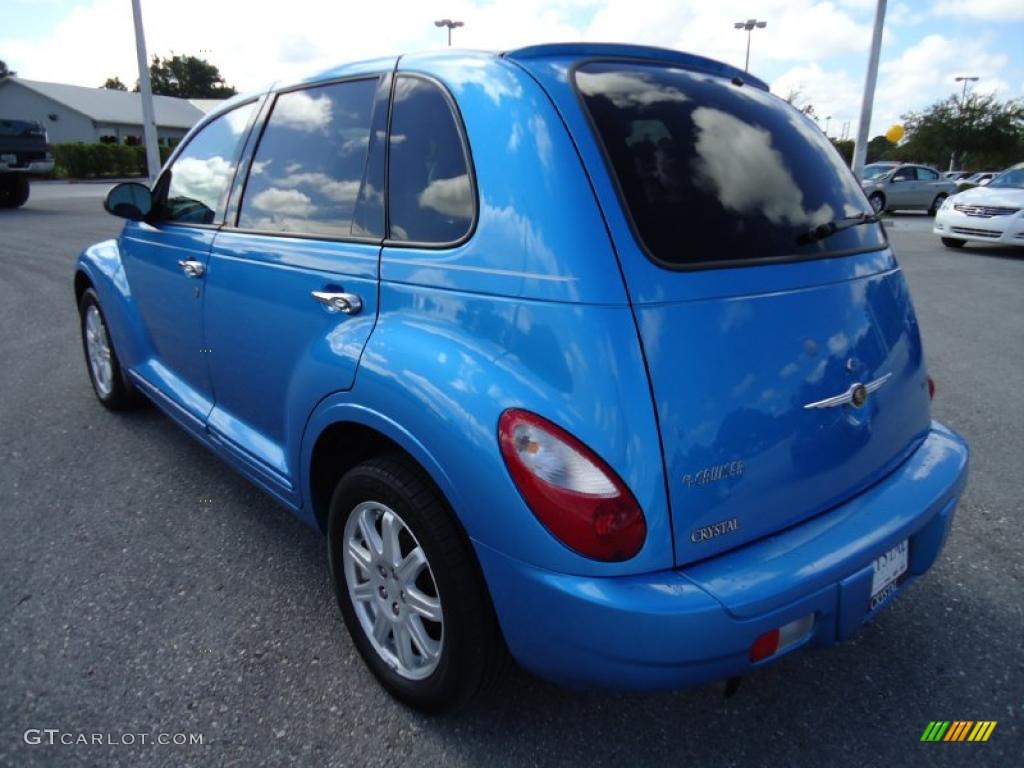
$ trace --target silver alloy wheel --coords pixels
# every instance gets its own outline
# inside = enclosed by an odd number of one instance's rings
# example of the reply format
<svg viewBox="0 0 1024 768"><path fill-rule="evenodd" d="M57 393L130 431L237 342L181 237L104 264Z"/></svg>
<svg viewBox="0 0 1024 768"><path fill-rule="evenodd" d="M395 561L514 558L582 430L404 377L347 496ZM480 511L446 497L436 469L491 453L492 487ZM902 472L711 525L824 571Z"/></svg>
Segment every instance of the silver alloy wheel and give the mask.
<svg viewBox="0 0 1024 768"><path fill-rule="evenodd" d="M89 363L95 385L99 393L103 397L109 396L113 389L113 368L109 338L103 319L96 305L91 303L86 310L85 325L86 346Z"/></svg>
<svg viewBox="0 0 1024 768"><path fill-rule="evenodd" d="M386 664L403 677L413 680L425 679L434 671L440 661L444 640L443 613L435 579L425 554L412 532L398 514L382 503L368 500L356 506L348 517L343 536L343 564L349 596L362 629L373 647Z"/></svg>

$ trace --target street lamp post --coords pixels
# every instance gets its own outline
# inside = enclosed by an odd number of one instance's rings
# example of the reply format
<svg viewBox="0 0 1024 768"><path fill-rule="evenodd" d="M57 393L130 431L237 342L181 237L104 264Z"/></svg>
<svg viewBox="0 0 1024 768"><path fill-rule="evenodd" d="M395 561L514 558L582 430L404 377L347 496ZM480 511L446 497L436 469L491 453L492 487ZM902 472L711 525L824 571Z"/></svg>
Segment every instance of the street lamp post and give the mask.
<svg viewBox="0 0 1024 768"><path fill-rule="evenodd" d="M826 122L825 131L826 139L829 135L829 127L832 116L830 115L825 118Z"/></svg>
<svg viewBox="0 0 1024 768"><path fill-rule="evenodd" d="M442 19L434 22L436 27L447 27L447 41L448 47L451 47L451 37L452 29L464 26L464 22L460 21L454 21L450 19Z"/></svg>
<svg viewBox="0 0 1024 768"><path fill-rule="evenodd" d="M734 23L734 29L746 30L748 34L746 52L745 67L745 71L749 71L750 48L752 31L756 28L766 28L767 22L751 18L745 21L739 21Z"/></svg>
<svg viewBox="0 0 1024 768"><path fill-rule="evenodd" d="M866 158L868 135L872 115L874 94L876 86L884 20L886 9L887 0L877 0L876 10L864 90L862 100L860 119L856 136L852 167L856 176L861 177Z"/></svg>
<svg viewBox="0 0 1024 768"><path fill-rule="evenodd" d="M135 33L137 57L139 70L139 86L143 115L143 133L147 162L147 173L150 183L154 182L160 169L159 153L157 143L158 139L152 95L149 68L146 51L143 25L139 0L132 0L133 17Z"/></svg>
<svg viewBox="0 0 1024 768"><path fill-rule="evenodd" d="M962 136L963 128L963 121L964 111L966 104L966 93L969 83L976 82L980 79L978 76L958 76L954 78L956 82L963 82L962 95L960 106L960 129L957 133ZM954 171L954 166L956 153L954 149L950 156L949 171Z"/></svg>
<svg viewBox="0 0 1024 768"><path fill-rule="evenodd" d="M977 82L980 78L977 76L958 76L954 78L956 82L963 82L961 108L962 110L966 97L966 91L970 82Z"/></svg>

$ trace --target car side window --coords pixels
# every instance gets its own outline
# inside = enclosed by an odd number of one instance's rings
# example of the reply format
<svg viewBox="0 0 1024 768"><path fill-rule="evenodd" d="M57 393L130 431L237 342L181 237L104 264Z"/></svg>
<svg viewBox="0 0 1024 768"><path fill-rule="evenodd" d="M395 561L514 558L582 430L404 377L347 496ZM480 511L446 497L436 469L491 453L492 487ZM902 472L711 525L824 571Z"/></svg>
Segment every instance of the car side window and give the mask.
<svg viewBox="0 0 1024 768"><path fill-rule="evenodd" d="M893 176L893 181L899 181L914 180L915 176L915 172L913 167L905 167L897 170Z"/></svg>
<svg viewBox="0 0 1024 768"><path fill-rule="evenodd" d="M214 224L224 209L237 164L240 146L251 121L257 103L253 102L234 109L215 119L204 127L190 140L161 179L161 187L167 190L165 194L158 193L160 204L157 211L157 219L161 221L188 224Z"/></svg>
<svg viewBox="0 0 1024 768"><path fill-rule="evenodd" d="M389 140L388 194L389 236L392 240L420 243L443 244L455 242L468 233L474 220L476 202L466 149L458 122L449 100L437 84L425 78L399 75L395 82Z"/></svg>
<svg viewBox="0 0 1024 768"><path fill-rule="evenodd" d="M919 167L917 170L917 179L921 181L937 181L940 177L938 172L927 168Z"/></svg>
<svg viewBox="0 0 1024 768"><path fill-rule="evenodd" d="M254 156L241 205L238 226L245 229L342 237L364 234L353 227L355 209L366 168L375 95L379 79L374 77L285 92L277 96Z"/></svg>

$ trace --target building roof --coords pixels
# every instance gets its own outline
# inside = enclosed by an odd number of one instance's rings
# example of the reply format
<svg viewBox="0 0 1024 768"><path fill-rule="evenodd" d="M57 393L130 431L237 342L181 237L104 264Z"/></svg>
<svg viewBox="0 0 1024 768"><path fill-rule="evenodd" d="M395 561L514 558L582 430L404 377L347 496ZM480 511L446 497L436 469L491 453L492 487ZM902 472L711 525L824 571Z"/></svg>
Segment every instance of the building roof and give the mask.
<svg viewBox="0 0 1024 768"><path fill-rule="evenodd" d="M28 80L23 78L11 77L2 81L17 83L88 117L97 122L134 125L141 125L143 121L140 93ZM156 124L160 127L189 129L209 111L193 104L187 99L157 95L153 97Z"/></svg>

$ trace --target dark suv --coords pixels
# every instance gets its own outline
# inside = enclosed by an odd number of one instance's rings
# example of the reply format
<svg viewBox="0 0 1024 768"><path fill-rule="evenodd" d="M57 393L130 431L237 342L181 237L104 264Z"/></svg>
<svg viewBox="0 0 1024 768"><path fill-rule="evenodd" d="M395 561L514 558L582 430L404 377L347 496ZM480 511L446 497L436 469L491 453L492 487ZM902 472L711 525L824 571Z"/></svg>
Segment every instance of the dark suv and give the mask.
<svg viewBox="0 0 1024 768"><path fill-rule="evenodd" d="M45 174L53 171L54 161L52 151L46 132L38 122L13 119L0 119L0 208L14 208L22 205L29 199L30 189L28 178L30 174Z"/></svg>

